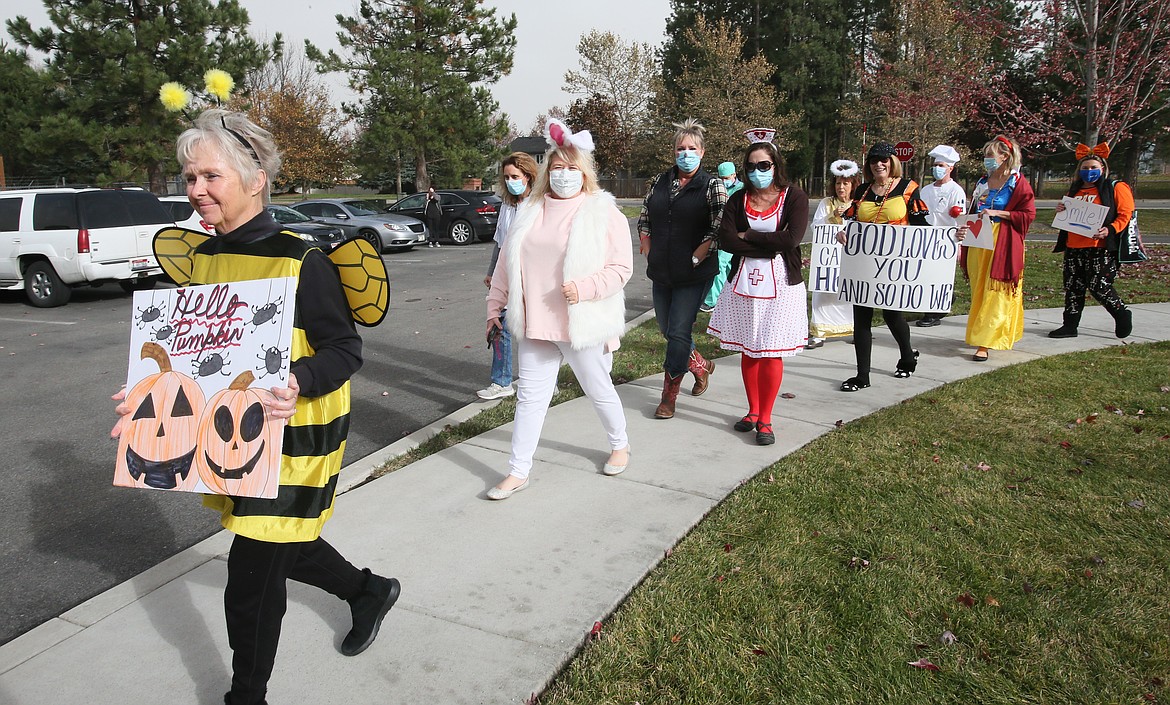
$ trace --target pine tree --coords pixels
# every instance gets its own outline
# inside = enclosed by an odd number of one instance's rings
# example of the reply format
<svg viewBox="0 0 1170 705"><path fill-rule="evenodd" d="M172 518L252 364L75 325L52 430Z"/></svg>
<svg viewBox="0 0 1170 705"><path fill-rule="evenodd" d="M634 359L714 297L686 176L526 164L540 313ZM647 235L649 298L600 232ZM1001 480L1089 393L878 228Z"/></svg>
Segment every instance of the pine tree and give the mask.
<svg viewBox="0 0 1170 705"><path fill-rule="evenodd" d="M168 80L201 87L203 72L216 67L238 78L265 63L280 44L279 35L271 46L247 37L248 15L235 0L170 0L161 3L142 0L44 0L51 26L34 30L23 15L7 22L8 31L18 45L46 53L46 78L54 87L44 122L38 130L25 130L21 135L34 153L37 170L72 183L150 182L152 190L163 191L165 170L173 161L173 141L182 127L181 118L166 112L158 99L158 89Z"/></svg>
<svg viewBox="0 0 1170 705"><path fill-rule="evenodd" d="M496 115L498 106L485 87L511 71L515 44L516 15L501 20L482 0L361 0L356 17L337 15L342 56L332 50L326 55L306 41L306 53L322 70L348 73L349 85L361 97L358 104L346 107L363 129L357 148L358 166L366 176L395 173L399 156L414 158L416 188L425 188L436 181L451 181L482 173L499 151L497 144L508 131L506 116Z"/></svg>

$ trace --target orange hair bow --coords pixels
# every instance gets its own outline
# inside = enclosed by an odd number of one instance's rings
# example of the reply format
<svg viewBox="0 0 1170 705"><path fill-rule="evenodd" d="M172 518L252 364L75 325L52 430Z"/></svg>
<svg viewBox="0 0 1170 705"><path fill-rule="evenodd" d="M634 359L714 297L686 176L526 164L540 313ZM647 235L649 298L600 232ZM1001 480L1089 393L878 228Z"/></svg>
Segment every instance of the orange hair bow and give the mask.
<svg viewBox="0 0 1170 705"><path fill-rule="evenodd" d="M1105 142L1101 142L1095 147L1091 148L1084 144L1077 143L1075 154L1078 161L1090 156L1096 156L1102 159L1107 159L1111 151L1109 146Z"/></svg>

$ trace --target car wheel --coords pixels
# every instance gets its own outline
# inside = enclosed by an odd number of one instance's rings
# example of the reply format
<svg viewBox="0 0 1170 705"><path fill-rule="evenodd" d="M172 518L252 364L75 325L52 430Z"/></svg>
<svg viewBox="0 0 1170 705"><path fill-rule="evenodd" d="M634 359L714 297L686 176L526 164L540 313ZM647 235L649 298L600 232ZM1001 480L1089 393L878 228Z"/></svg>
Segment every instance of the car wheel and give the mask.
<svg viewBox="0 0 1170 705"><path fill-rule="evenodd" d="M24 277L26 295L33 306L46 308L64 305L69 299L71 295L71 288L62 281L49 262L42 260L33 263L25 270Z"/></svg>
<svg viewBox="0 0 1170 705"><path fill-rule="evenodd" d="M376 231L368 230L363 230L359 232L359 236L368 241L380 255L383 251L383 244L381 238Z"/></svg>
<svg viewBox="0 0 1170 705"><path fill-rule="evenodd" d="M128 293L153 289L158 281L156 277L145 277L141 278L128 280L123 280L119 282L122 289Z"/></svg>
<svg viewBox="0 0 1170 705"><path fill-rule="evenodd" d="M468 221L460 219L452 222L448 229L448 234L452 241L457 245L468 245L473 241L474 237L473 229L471 225Z"/></svg>

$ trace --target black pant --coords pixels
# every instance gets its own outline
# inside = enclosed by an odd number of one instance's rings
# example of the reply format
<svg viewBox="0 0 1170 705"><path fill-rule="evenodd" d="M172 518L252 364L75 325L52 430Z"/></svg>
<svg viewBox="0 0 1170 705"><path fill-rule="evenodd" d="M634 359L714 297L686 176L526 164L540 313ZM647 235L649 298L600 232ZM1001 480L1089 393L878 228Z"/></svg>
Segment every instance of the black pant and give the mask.
<svg viewBox="0 0 1170 705"><path fill-rule="evenodd" d="M351 599L365 587L366 574L346 560L330 545L322 539L299 543L276 543L260 541L236 535L228 559L228 577L224 598L229 644L233 651L233 673L230 697L230 705L257 705L265 702L267 686L274 664L287 597L286 582L288 578L320 588L342 599Z"/></svg>
<svg viewBox="0 0 1170 705"><path fill-rule="evenodd" d="M857 364L857 380L868 384L872 354L872 320L873 308L853 305L854 321L854 345ZM899 367L911 371L916 368L909 327L901 312L882 309L883 318L899 346L900 352Z"/></svg>
<svg viewBox="0 0 1170 705"><path fill-rule="evenodd" d="M1063 282L1065 290L1065 314L1078 317L1083 311L1086 292L1090 293L1114 318L1127 308L1113 285L1119 267L1116 254L1103 248L1067 248L1065 252L1063 266Z"/></svg>

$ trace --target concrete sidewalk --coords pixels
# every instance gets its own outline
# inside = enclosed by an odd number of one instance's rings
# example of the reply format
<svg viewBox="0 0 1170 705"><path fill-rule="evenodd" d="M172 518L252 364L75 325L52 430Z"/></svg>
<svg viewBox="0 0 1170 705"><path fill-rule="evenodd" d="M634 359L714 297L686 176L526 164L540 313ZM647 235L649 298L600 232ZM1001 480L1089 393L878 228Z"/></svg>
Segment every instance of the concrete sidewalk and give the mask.
<svg viewBox="0 0 1170 705"><path fill-rule="evenodd" d="M573 655L594 622L606 618L673 544L744 479L835 427L953 380L1049 355L1116 345L1112 319L1098 306L1087 309L1078 339L1052 340L1044 335L1060 323L1059 309L1027 311L1025 336L1012 352L992 352L990 363L975 364L962 340L966 317L948 318L937 328L912 328L914 343L922 354L916 375L904 381L891 377L897 353L888 333L875 332L873 387L854 394L839 393L838 384L854 372L853 346L838 340L789 360L782 390L796 396L777 402L776 446L757 447L751 434L735 434L729 426L745 411L738 356L719 359L708 394L696 399L682 395L673 421L653 420L660 379L648 378L618 387L629 418L632 455L629 471L612 479L599 473L606 456L604 434L586 398L556 406L549 412L530 489L504 502L485 501L485 494L506 472L511 426L493 430L342 495L324 535L346 555L402 582L403 594L371 649L352 659L335 650L349 627L348 606L321 592L290 581L288 610L268 700L272 705L354 703L519 703L542 688ZM0 702L11 705L192 703L219 704L231 678L222 604L229 534L221 533L0 647ZM1170 340L1170 304L1134 305L1134 343Z"/></svg>

